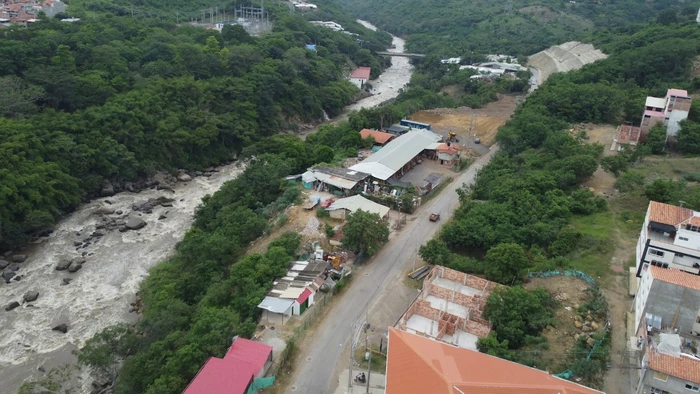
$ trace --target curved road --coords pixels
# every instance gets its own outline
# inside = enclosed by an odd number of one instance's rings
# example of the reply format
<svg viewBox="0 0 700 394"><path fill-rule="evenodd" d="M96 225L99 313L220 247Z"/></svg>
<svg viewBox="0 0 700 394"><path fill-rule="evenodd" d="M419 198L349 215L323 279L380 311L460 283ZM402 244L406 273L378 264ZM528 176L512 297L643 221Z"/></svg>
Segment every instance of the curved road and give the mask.
<svg viewBox="0 0 700 394"><path fill-rule="evenodd" d="M447 221L451 218L459 203L456 190L464 184L472 185L479 170L488 163L498 149L495 144L488 153L477 160L468 170L461 174L437 196L421 207L416 215L416 219L410 222L392 239L366 264L360 267L355 274L356 279L343 295L338 307L328 311L306 348L300 350L297 359L295 374L291 380L293 384L291 391L297 393L320 394L332 393L337 385L338 376L336 367L346 361L342 357L348 344L354 322L363 322L366 314L374 312L394 292L393 288L397 286L403 287L403 274L413 262L417 247L432 238L441 226L430 223L428 219L430 212L441 212L441 220ZM396 314L395 322L405 310L390 311ZM307 359L312 362L298 362Z"/></svg>

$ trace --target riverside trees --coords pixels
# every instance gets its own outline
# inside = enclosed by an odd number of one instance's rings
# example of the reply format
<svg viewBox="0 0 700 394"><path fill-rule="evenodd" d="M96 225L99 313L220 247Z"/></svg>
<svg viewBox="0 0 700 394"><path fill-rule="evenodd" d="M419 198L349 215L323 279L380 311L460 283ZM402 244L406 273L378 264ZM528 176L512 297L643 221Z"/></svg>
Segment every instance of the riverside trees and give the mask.
<svg viewBox="0 0 700 394"><path fill-rule="evenodd" d="M300 17L284 16L276 22L275 31L259 38L252 37L239 27L227 27L221 32L158 21L109 16L98 16L88 22L64 23L54 19L41 20L27 29L9 28L0 35L0 112L0 174L0 249L12 247L27 241L30 232L50 226L61 213L69 211L87 197L99 193L106 179L118 184L149 175L160 169L203 169L229 159L245 147L294 124L322 118L324 112L336 114L353 99L357 90L342 77L352 62L371 56L379 69L387 63L360 46L354 37L304 23ZM383 47L386 37L358 26L359 37L373 47ZM304 43L317 42L317 51L305 50ZM319 156L328 157L328 151L318 148Z"/></svg>

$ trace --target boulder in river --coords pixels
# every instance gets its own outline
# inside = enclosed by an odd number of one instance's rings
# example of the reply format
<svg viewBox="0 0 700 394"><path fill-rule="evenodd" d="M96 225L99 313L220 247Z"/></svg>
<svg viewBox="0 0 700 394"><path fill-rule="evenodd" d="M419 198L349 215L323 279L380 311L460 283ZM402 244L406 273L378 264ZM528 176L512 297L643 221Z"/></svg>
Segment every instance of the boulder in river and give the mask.
<svg viewBox="0 0 700 394"><path fill-rule="evenodd" d="M0 270L3 269L5 269L8 265L9 267L10 262L5 260L0 259Z"/></svg>
<svg viewBox="0 0 700 394"><path fill-rule="evenodd" d="M179 174L177 179L182 182L188 182L192 180L192 177L189 175L185 173L180 173L182 174Z"/></svg>
<svg viewBox="0 0 700 394"><path fill-rule="evenodd" d="M62 261L58 263L55 268L58 271L62 271L68 269L71 264L71 261Z"/></svg>
<svg viewBox="0 0 700 394"><path fill-rule="evenodd" d="M63 323L52 328L53 331L58 331L65 334L68 330L68 328L67 324Z"/></svg>
<svg viewBox="0 0 700 394"><path fill-rule="evenodd" d="M73 264L84 264L86 261L87 260L83 257L76 257L72 259L71 259L70 263Z"/></svg>
<svg viewBox="0 0 700 394"><path fill-rule="evenodd" d="M101 196L111 196L115 194L115 190L113 185L109 181L105 181L102 188L101 192Z"/></svg>
<svg viewBox="0 0 700 394"><path fill-rule="evenodd" d="M18 255L13 255L12 258L12 262L19 263L25 262L28 256L21 254Z"/></svg>
<svg viewBox="0 0 700 394"><path fill-rule="evenodd" d="M27 302L32 302L38 299L39 296L39 292L35 291L28 291L24 296L24 301Z"/></svg>
<svg viewBox="0 0 700 394"><path fill-rule="evenodd" d="M6 268L6 272L8 270L15 272L19 270L20 268L18 264L14 263L12 263Z"/></svg>
<svg viewBox="0 0 700 394"><path fill-rule="evenodd" d="M71 283L72 279L73 278L63 278L62 281L62 285L67 285Z"/></svg>
<svg viewBox="0 0 700 394"><path fill-rule="evenodd" d="M5 311L10 311L20 306L20 303L16 301L12 301L5 307Z"/></svg>
<svg viewBox="0 0 700 394"><path fill-rule="evenodd" d="M134 217L135 218L131 218L126 222L125 227L130 230L138 230L146 226L148 224L142 219L138 218Z"/></svg>
<svg viewBox="0 0 700 394"><path fill-rule="evenodd" d="M78 271L82 268L82 264L70 264L69 269L68 267L68 272L73 273L74 273Z"/></svg>
<svg viewBox="0 0 700 394"><path fill-rule="evenodd" d="M9 270L5 270L2 274L2 278L4 279L7 284L9 284L11 279L15 276L16 276L16 273L13 271Z"/></svg>
<svg viewBox="0 0 700 394"><path fill-rule="evenodd" d="M93 212L94 214L109 215L115 213L115 209L109 206L104 206L97 209Z"/></svg>

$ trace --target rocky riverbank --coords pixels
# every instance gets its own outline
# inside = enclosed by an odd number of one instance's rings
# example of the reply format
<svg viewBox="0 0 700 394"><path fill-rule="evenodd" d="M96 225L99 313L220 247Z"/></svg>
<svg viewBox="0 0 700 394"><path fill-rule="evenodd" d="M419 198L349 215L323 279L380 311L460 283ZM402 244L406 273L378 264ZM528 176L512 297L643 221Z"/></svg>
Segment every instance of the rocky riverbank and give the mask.
<svg viewBox="0 0 700 394"><path fill-rule="evenodd" d="M197 207L205 195L214 193L228 180L235 178L244 168L234 163L200 172L182 172L174 176L162 172L149 179L134 183L104 184L102 196L85 204L59 222L52 232L44 234L22 250L9 253L0 259L3 280L0 285L0 380L4 383L1 392L14 393L24 379L40 377L52 367L74 360L70 352L103 328L121 322L136 321L140 309L136 293L148 270L171 254L176 244L190 227Z"/></svg>

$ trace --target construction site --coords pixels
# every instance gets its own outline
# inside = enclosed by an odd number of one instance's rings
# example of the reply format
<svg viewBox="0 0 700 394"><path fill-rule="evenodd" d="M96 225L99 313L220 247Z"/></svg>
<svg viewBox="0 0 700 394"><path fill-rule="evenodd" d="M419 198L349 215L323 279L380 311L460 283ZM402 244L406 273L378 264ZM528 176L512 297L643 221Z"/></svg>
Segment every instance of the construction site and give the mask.
<svg viewBox="0 0 700 394"><path fill-rule="evenodd" d="M553 46L533 55L528 58L528 65L539 70L539 84L541 84L552 74L558 72L565 72L578 69L587 64L606 58L608 56L590 44L586 44L576 41L572 41Z"/></svg>

